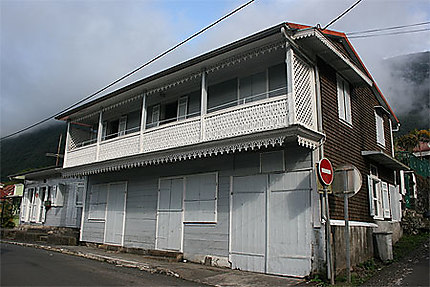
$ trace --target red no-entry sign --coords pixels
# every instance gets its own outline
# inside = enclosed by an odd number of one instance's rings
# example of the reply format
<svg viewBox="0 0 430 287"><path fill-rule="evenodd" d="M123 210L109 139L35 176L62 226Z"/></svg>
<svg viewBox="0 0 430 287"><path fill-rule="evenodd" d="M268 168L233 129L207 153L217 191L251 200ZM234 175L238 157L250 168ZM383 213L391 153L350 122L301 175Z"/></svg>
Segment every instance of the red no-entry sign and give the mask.
<svg viewBox="0 0 430 287"><path fill-rule="evenodd" d="M322 184L327 186L331 184L332 183L334 174L332 165L330 161L326 158L323 158L319 161L318 166L318 176Z"/></svg>

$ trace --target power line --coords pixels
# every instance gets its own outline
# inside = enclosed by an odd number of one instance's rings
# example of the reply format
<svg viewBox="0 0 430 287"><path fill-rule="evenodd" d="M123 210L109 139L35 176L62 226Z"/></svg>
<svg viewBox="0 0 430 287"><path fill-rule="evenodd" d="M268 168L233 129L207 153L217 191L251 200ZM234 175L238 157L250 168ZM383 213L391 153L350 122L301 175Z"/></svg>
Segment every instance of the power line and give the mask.
<svg viewBox="0 0 430 287"><path fill-rule="evenodd" d="M29 126L18 131L1 138L0 141L8 138L28 130L39 125L48 121L58 116L76 106L92 98L116 84L129 77L145 67L156 61L179 47L183 45L192 39L198 36L219 23L241 10L256 0L250 0L217 20L204 28L193 34L184 40L169 49L158 55L142 65L121 77L102 88L75 103L70 106L51 116L37 122Z"/></svg>
<svg viewBox="0 0 430 287"><path fill-rule="evenodd" d="M357 31L345 33L348 35L354 35L358 34L371 33L383 31L399 29L410 27L419 26L430 24L430 21L426 22L424 22L412 24L406 25L397 26L382 28L367 30L361 31Z"/></svg>
<svg viewBox="0 0 430 287"><path fill-rule="evenodd" d="M321 29L324 30L325 30L330 26L341 18L356 6L363 0L359 0L356 2L341 14L330 22L323 28Z"/></svg>
<svg viewBox="0 0 430 287"><path fill-rule="evenodd" d="M404 34L421 32L428 31L430 31L430 28L423 28L425 29L420 29L405 31L401 31L386 33L377 34L365 35L360 35L348 37L349 38L365 38L381 36L394 35Z"/></svg>

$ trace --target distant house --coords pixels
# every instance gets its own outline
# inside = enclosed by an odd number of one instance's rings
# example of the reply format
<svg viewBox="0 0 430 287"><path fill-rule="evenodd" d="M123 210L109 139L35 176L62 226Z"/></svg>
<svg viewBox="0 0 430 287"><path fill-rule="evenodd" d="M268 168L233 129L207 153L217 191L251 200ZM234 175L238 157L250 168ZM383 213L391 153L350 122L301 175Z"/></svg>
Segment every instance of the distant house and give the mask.
<svg viewBox="0 0 430 287"><path fill-rule="evenodd" d="M419 158L430 160L430 142L419 142L419 145L413 149L413 155Z"/></svg>
<svg viewBox="0 0 430 287"><path fill-rule="evenodd" d="M0 184L0 190L1 206L2 224L6 216L11 218L9 219L16 227L19 223L19 214L21 199L23 193L24 185L22 184L14 184L5 186L4 184ZM7 201L9 208L5 207ZM5 214L6 210L11 214Z"/></svg>
<svg viewBox="0 0 430 287"><path fill-rule="evenodd" d="M24 179L25 188L22 197L20 212L20 223L24 224L80 228L83 200L83 196L85 188L85 180L81 179L65 179L61 177L62 168L45 168L15 175L10 177L19 177Z"/></svg>
<svg viewBox="0 0 430 287"><path fill-rule="evenodd" d="M88 177L88 189L84 195L81 236L82 241L120 246L181 252L189 260L245 270L275 274L303 276L325 269L325 221L322 216L324 202L318 191L316 180L316 164L324 155L337 167L344 164L354 164L362 174L362 188L350 201L350 218L354 236L352 240L353 262L357 263L373 256L373 228L397 230L401 218L397 171L408 168L393 157L392 127L398 125L398 120L344 33L287 23L282 23L148 77L60 115L58 119L67 121L68 127L63 173L65 177ZM343 200L330 196L330 212L333 226L335 254L343 254ZM341 256L337 256L337 269L343 268Z"/></svg>

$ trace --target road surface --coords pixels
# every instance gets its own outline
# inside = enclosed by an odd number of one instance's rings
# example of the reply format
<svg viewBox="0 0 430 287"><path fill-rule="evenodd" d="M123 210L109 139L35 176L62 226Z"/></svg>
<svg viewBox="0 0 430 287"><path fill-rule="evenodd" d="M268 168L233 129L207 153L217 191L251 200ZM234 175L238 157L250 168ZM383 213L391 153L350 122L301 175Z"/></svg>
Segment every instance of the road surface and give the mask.
<svg viewBox="0 0 430 287"><path fill-rule="evenodd" d="M395 262L384 268L377 274L364 284L361 286L430 286L429 261L430 260L429 251L430 242L427 241L407 256Z"/></svg>
<svg viewBox="0 0 430 287"><path fill-rule="evenodd" d="M0 260L1 269L1 286L203 286L191 282L169 276L158 274L153 274L133 268L121 267L106 263L70 255L33 248L0 243L1 261Z"/></svg>

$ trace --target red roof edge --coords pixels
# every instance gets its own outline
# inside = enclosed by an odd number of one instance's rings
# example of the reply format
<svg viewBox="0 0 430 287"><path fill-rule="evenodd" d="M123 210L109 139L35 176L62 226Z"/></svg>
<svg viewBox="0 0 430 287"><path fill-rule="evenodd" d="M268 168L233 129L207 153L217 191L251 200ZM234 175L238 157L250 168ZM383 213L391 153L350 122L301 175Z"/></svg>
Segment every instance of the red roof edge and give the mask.
<svg viewBox="0 0 430 287"><path fill-rule="evenodd" d="M399 121L397 117L393 111L376 83L364 64L347 37L345 33L331 30L323 30L319 28L318 29L319 31L325 34L340 37L344 39L355 56L358 60L361 65L364 69L367 75L372 81L377 91L380 95L382 99L387 106L390 112L398 124L400 122ZM298 24L294 23L286 22L285 24L291 28L294 29L300 29L298 30L304 29L315 28L307 25Z"/></svg>

